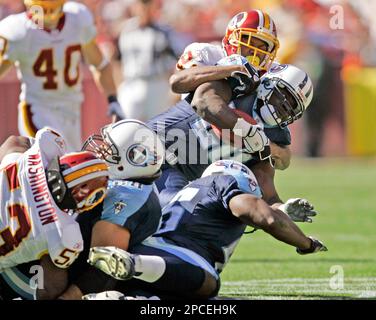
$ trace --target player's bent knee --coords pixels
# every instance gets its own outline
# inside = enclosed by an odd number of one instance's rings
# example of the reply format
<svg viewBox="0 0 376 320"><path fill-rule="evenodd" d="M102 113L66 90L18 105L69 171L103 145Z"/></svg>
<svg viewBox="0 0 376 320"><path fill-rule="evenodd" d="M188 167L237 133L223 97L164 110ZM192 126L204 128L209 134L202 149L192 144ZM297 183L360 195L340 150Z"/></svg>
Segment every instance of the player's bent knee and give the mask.
<svg viewBox="0 0 376 320"><path fill-rule="evenodd" d="M213 297L217 295L220 288L220 281L214 277L209 273L207 271L203 271L205 272L205 278L203 283L199 290L198 290L194 293L196 294L198 298L204 299L208 299Z"/></svg>

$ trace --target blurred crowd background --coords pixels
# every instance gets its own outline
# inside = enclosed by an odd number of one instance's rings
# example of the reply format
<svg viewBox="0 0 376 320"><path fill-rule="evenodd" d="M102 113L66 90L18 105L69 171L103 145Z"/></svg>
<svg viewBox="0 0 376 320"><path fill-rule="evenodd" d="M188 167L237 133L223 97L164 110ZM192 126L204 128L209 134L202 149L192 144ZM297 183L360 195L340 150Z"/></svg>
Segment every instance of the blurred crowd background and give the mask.
<svg viewBox="0 0 376 320"><path fill-rule="evenodd" d="M376 11L376 0L249 0L155 0L151 14L155 21L170 28L171 58L166 64L165 78L174 71L174 64L186 45L192 42L220 42L223 36L228 22L236 13L254 8L262 9L269 13L276 23L281 46L277 58L278 62L295 64L306 70L314 81L315 89L314 99L303 121L299 121L292 126L293 150L296 154L314 157L320 156L371 155L376 154L376 20L373 16ZM120 85L128 77L126 68L122 68L120 60L119 39L122 31L136 14L133 8L134 0L82 0L91 10L95 16L98 33L97 39L103 52L113 61L117 84ZM109 120L106 116L105 99L97 92L89 72L85 72L85 83L86 98L84 106L84 137ZM17 100L19 85L15 75L11 73L0 81L0 104L2 124L1 137L3 141L4 135L15 134L12 124L17 108ZM8 0L0 0L0 20L10 14L24 10L22 1ZM98 114L93 114L92 104L103 104L103 109L95 109ZM177 97L170 92L169 99L171 105ZM94 115L96 122L89 122Z"/></svg>

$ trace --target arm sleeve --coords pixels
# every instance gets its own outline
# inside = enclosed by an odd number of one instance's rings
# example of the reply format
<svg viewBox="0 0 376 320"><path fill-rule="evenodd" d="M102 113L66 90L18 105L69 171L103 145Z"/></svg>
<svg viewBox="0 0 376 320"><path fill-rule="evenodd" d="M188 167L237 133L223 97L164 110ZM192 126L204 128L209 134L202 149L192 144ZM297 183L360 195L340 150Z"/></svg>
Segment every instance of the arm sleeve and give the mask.
<svg viewBox="0 0 376 320"><path fill-rule="evenodd" d="M149 197L149 196L152 191L152 187L143 185L141 189L133 188L129 188L125 186L117 185L109 189L108 193L104 201L101 219L127 228L130 232L132 234L137 225L139 213Z"/></svg>
<svg viewBox="0 0 376 320"><path fill-rule="evenodd" d="M251 194L259 198L262 196L261 191L256 178L252 177L248 178L242 174L230 175L221 176L216 182L218 193L218 195L221 200L224 207L229 211L229 203L232 198L237 195L246 193Z"/></svg>

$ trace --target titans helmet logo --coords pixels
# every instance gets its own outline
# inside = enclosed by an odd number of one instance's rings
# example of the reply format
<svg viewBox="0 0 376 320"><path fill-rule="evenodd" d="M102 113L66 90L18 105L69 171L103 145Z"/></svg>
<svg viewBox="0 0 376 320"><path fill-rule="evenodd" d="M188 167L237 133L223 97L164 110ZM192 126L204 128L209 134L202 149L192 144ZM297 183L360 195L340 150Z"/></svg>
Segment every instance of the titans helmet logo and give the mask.
<svg viewBox="0 0 376 320"><path fill-rule="evenodd" d="M271 69L267 72L269 73L274 74L281 72L287 68L288 66L285 64L275 64L277 65L273 65Z"/></svg>

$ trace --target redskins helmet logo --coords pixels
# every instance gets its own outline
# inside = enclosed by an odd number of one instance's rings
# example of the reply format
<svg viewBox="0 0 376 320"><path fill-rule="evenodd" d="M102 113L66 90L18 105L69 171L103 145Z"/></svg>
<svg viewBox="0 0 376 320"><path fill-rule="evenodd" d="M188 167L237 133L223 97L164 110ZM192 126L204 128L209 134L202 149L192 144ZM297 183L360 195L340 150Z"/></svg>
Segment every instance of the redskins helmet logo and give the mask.
<svg viewBox="0 0 376 320"><path fill-rule="evenodd" d="M247 18L248 15L247 12L242 12L238 14L231 20L231 21L228 26L229 30L233 30L239 28Z"/></svg>

